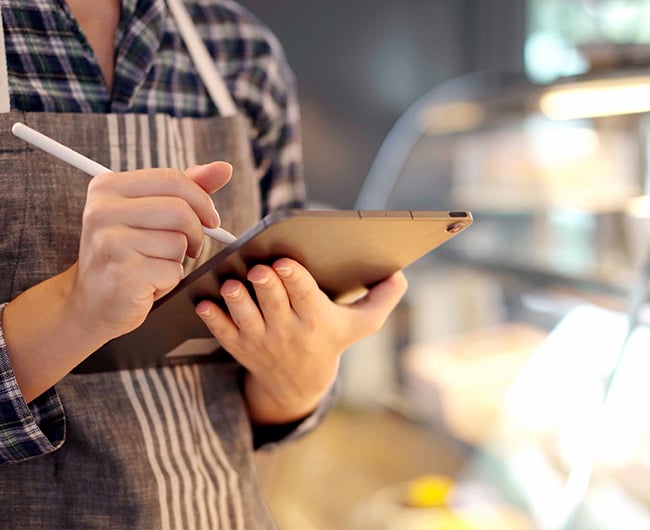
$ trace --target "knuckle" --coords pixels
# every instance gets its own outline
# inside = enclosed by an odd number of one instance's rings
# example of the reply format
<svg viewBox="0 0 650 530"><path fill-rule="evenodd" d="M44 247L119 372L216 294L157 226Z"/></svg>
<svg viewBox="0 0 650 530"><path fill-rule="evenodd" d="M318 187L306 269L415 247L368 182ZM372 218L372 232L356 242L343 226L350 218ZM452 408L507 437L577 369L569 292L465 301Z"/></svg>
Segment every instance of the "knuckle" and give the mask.
<svg viewBox="0 0 650 530"><path fill-rule="evenodd" d="M282 301L274 297L263 301L264 310L269 313L276 313L284 309L285 305Z"/></svg>
<svg viewBox="0 0 650 530"><path fill-rule="evenodd" d="M162 291L169 290L176 286L183 276L183 268L182 264L174 263L170 262L168 266L164 268L163 272L160 275L156 282L156 288Z"/></svg>
<svg viewBox="0 0 650 530"><path fill-rule="evenodd" d="M168 193L179 196L186 195L188 192L188 186L191 186L192 181L186 177L183 173L176 169L172 168L163 168L158 178Z"/></svg>
<svg viewBox="0 0 650 530"><path fill-rule="evenodd" d="M121 231L116 229L104 229L96 231L92 240L94 250L101 259L106 262L113 262L120 261L124 253L123 250L123 237L121 237Z"/></svg>
<svg viewBox="0 0 650 530"><path fill-rule="evenodd" d="M88 200L82 214L82 223L89 226L97 226L103 224L103 223L107 216L107 211L108 207L105 201L97 199L95 200Z"/></svg>
<svg viewBox="0 0 650 530"><path fill-rule="evenodd" d="M169 218L178 231L182 232L186 236L198 240L202 238L202 234L200 226L200 222L187 202L179 197L170 197L166 199L166 212Z"/></svg>
<svg viewBox="0 0 650 530"><path fill-rule="evenodd" d="M289 330L286 326L274 326L269 332L269 339L266 343L273 344L277 344L284 345L288 344L291 338L291 334Z"/></svg>
<svg viewBox="0 0 650 530"><path fill-rule="evenodd" d="M298 302L304 302L309 300L313 293L313 288L309 285L299 284L295 285L292 291L292 297Z"/></svg>
<svg viewBox="0 0 650 530"><path fill-rule="evenodd" d="M144 302L149 302L154 296L155 290L149 286L139 285L132 290L132 299L135 304L140 304Z"/></svg>
<svg viewBox="0 0 650 530"><path fill-rule="evenodd" d="M102 173L91 178L88 184L87 193L90 195L101 193L105 191L113 180L110 173Z"/></svg>
<svg viewBox="0 0 650 530"><path fill-rule="evenodd" d="M175 250L175 254L184 256L186 254L188 247L188 242L187 238L183 233L177 232L169 232L170 242L170 246Z"/></svg>
<svg viewBox="0 0 650 530"><path fill-rule="evenodd" d="M254 315L246 313L238 316L237 321L240 328L246 331L248 337L254 334L257 327L257 319Z"/></svg>
<svg viewBox="0 0 650 530"><path fill-rule="evenodd" d="M209 318L205 320L206 323L210 331L216 336L222 339L228 337L228 328L225 322L219 316L212 313Z"/></svg>
<svg viewBox="0 0 650 530"><path fill-rule="evenodd" d="M182 172L176 169L172 168L158 168L159 174L159 178L164 181L168 183L173 185L177 185L182 182L186 180L186 178Z"/></svg>
<svg viewBox="0 0 650 530"><path fill-rule="evenodd" d="M120 231L114 228L110 229L105 229L101 231L98 235L99 244L101 245L101 248L108 249L120 248L122 241L122 237L120 237Z"/></svg>
<svg viewBox="0 0 650 530"><path fill-rule="evenodd" d="M184 234L183 234L179 232L171 232L173 239L173 243L178 246L183 247L187 245L187 239Z"/></svg>
<svg viewBox="0 0 650 530"><path fill-rule="evenodd" d="M173 196L167 198L167 203L166 208L169 214L176 216L179 220L189 220L191 213L189 206L185 200L180 197Z"/></svg>

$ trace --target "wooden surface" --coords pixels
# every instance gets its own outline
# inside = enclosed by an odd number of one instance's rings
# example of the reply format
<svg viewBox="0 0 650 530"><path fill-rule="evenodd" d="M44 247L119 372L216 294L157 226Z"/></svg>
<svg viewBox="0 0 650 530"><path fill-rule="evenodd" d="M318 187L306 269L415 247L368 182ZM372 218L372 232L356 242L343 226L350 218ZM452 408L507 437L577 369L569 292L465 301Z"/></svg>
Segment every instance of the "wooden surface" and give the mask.
<svg viewBox="0 0 650 530"><path fill-rule="evenodd" d="M452 477L461 470L465 456L451 442L436 434L430 429L416 424L387 410L373 409L352 410L337 406L316 431L302 439L280 447L270 452L260 452L257 457L261 480L269 507L273 513L280 530L354 530L362 526L354 522L359 513L379 492L397 484L430 474L440 474Z"/></svg>

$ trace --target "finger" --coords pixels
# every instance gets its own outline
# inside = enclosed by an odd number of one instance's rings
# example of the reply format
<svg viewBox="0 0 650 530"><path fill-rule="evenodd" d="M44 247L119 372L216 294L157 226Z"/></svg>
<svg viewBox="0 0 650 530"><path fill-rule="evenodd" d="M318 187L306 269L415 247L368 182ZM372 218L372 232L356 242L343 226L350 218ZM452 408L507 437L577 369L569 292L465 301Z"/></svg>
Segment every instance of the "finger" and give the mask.
<svg viewBox="0 0 650 530"><path fill-rule="evenodd" d="M182 264L174 260L156 259L150 259L148 271L155 279L153 283L154 289L154 300L158 300L173 290L178 284L184 276L184 269Z"/></svg>
<svg viewBox="0 0 650 530"><path fill-rule="evenodd" d="M200 222L195 213L185 201L176 197L159 197L121 198L104 198L89 202L86 206L83 220L84 224L94 230L113 225L124 225L132 228L148 230L160 230L180 232L187 238L187 254L192 257L197 256L203 243L203 233Z"/></svg>
<svg viewBox="0 0 650 530"><path fill-rule="evenodd" d="M127 270L123 274L123 280L120 284L121 288L130 289L133 299L137 303L142 303L149 300L157 300L172 290L180 281L183 277L184 273L182 264L172 260L153 258L143 258L137 263L131 263Z"/></svg>
<svg viewBox="0 0 650 530"><path fill-rule="evenodd" d="M402 271L398 271L370 289L367 295L353 305L358 307L369 306L380 306L395 307L399 302L405 293L408 287L408 282Z"/></svg>
<svg viewBox="0 0 650 530"><path fill-rule="evenodd" d="M165 259L182 263L187 253L187 247L188 243L186 237L181 232L162 230L131 230L132 244L134 249L142 255L149 258Z"/></svg>
<svg viewBox="0 0 650 530"><path fill-rule="evenodd" d="M262 312L265 321L268 327L282 325L286 323L290 317L292 312L288 295L284 285L274 270L270 267L263 265L256 265L248 273L247 278L253 285L256 295L258 305Z"/></svg>
<svg viewBox="0 0 650 530"><path fill-rule="evenodd" d="M287 258L283 258L273 263L273 268L280 278L289 297L290 303L295 313L301 318L306 318L311 315L316 304L322 303L322 299L327 297L320 289L311 274L301 265L295 261Z"/></svg>
<svg viewBox="0 0 650 530"><path fill-rule="evenodd" d="M227 280L222 286L220 292L225 302L230 314L230 316L241 332L251 335L258 334L264 334L266 327L262 316L258 307L243 284L235 280Z"/></svg>
<svg viewBox="0 0 650 530"><path fill-rule="evenodd" d="M105 260L120 260L130 252L134 251L147 258L153 258L171 260L182 264L187 251L187 240L184 234L172 231L156 230L144 230L134 229L124 226L114 226L102 231L96 239L102 241L97 241L94 248L100 251Z"/></svg>
<svg viewBox="0 0 650 530"><path fill-rule="evenodd" d="M236 342L239 336L239 329L230 316L213 302L208 300L204 300L197 304L195 311L205 324L208 329L225 349L232 352L233 346Z"/></svg>
<svg viewBox="0 0 650 530"><path fill-rule="evenodd" d="M210 194L218 190L227 184L232 177L233 167L229 163L221 161L215 161L208 164L193 166L185 170L184 174L205 191Z"/></svg>
<svg viewBox="0 0 650 530"><path fill-rule="evenodd" d="M219 223L219 218L209 194L184 174L177 170L165 168L152 169L118 173L108 173L96 176L90 181L88 190L89 196L99 195L120 196L133 198L144 197L176 197L186 202L194 212L204 226L209 227L217 227Z"/></svg>

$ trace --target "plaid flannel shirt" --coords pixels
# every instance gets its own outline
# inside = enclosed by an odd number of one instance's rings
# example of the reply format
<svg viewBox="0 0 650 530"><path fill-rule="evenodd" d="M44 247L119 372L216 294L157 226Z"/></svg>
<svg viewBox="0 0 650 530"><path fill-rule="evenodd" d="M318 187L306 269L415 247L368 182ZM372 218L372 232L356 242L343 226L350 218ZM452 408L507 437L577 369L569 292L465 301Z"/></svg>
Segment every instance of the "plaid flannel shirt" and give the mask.
<svg viewBox="0 0 650 530"><path fill-rule="evenodd" d="M168 16L165 0L124 0L115 41L116 53L114 87L110 94L91 48L63 0L1 0L12 109L33 112L162 113L178 117L208 117L217 113L182 43L173 18ZM300 207L304 202L299 115L294 79L279 45L271 33L244 8L227 0L186 0L187 7L238 107L250 120L253 157L259 173L264 213L282 207ZM64 414L55 390L51 389L28 405L23 399L15 379L0 324L0 462L16 462L52 451L62 444L65 434Z"/></svg>

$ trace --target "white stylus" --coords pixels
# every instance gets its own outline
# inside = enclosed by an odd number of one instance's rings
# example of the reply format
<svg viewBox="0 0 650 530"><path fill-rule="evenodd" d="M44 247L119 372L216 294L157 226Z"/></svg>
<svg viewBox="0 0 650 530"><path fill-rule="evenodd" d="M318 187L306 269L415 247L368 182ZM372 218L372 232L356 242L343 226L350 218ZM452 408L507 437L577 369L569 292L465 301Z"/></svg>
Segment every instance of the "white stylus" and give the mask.
<svg viewBox="0 0 650 530"><path fill-rule="evenodd" d="M12 127L12 133L17 137L86 173L92 176L112 172L111 170L77 152L45 135L31 128L20 122L16 122ZM224 229L220 227L214 228L203 227L204 234L224 244L229 244L237 240L235 236Z"/></svg>

